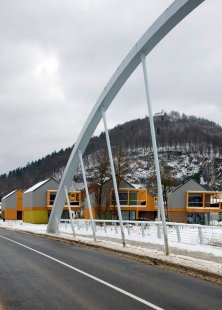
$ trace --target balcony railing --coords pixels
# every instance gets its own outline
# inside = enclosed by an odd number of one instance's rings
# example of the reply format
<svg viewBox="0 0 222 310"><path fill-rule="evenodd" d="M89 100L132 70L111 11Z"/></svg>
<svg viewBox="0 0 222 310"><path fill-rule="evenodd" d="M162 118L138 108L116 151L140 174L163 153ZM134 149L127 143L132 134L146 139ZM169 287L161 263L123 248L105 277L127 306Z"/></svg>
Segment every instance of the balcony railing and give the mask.
<svg viewBox="0 0 222 310"><path fill-rule="evenodd" d="M206 203L200 202L188 202L188 203L187 207L190 208L213 208L211 209L219 208L217 209L221 208L221 203L216 203L204 202Z"/></svg>
<svg viewBox="0 0 222 310"><path fill-rule="evenodd" d="M132 200L132 198L129 202L129 200L122 199L118 200L120 201L120 205L123 207L145 207L143 208L147 207L147 204L145 200ZM110 205L111 206L116 206L116 201L117 200L113 199Z"/></svg>

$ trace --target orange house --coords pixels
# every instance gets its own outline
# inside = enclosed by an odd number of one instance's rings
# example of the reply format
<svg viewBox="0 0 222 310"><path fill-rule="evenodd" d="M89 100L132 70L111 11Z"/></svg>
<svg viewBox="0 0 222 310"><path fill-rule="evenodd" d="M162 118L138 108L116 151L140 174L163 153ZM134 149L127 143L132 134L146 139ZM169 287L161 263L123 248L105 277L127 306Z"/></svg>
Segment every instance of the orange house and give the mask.
<svg viewBox="0 0 222 310"><path fill-rule="evenodd" d="M221 198L221 194L220 192L212 191L187 191L186 194L186 209L188 220L188 222L193 223L193 222L197 223L198 221L203 224L209 224L210 219L217 219L219 218L219 214L222 210Z"/></svg>
<svg viewBox="0 0 222 310"><path fill-rule="evenodd" d="M210 220L215 220L219 219L219 215L222 211L221 198L221 193L216 191L208 191L201 185L194 180L190 179L185 182L176 188L168 194L168 216L170 221L187 223L202 224L209 224Z"/></svg>
<svg viewBox="0 0 222 310"><path fill-rule="evenodd" d="M129 183L122 178L120 181L119 193L119 197L122 216L123 220L136 220L141 219L148 220L154 220L157 214L157 210L155 197L149 194L146 189L137 189ZM89 188L90 200L92 208L93 218L103 218L109 220L117 218L117 210L114 192L113 187L112 179L108 179L103 185L101 191L101 186L97 184L91 185ZM89 220L89 211L87 203L85 198L84 207L84 218ZM100 204L98 201L98 193L100 196Z"/></svg>
<svg viewBox="0 0 222 310"><path fill-rule="evenodd" d="M155 220L157 213L157 208L155 202L155 197L148 193L147 189L124 188L120 188L118 194L119 192L119 198L120 204L123 220L136 220L140 219L149 220ZM112 218L115 218L117 215L116 201L114 191L115 190L111 189L110 194L109 205L107 211L112 213Z"/></svg>
<svg viewBox="0 0 222 310"><path fill-rule="evenodd" d="M17 189L3 197L1 201L2 207L2 218L6 220L22 220L22 207L23 193L22 191Z"/></svg>
<svg viewBox="0 0 222 310"><path fill-rule="evenodd" d="M71 211L74 212L75 216L80 216L81 206L81 192L79 191L72 191L68 192L68 193ZM49 213L49 215L52 209L57 192L57 190L48 190L46 194L46 206ZM67 203L65 200L65 203L63 211L61 218L65 219L69 219L69 212Z"/></svg>

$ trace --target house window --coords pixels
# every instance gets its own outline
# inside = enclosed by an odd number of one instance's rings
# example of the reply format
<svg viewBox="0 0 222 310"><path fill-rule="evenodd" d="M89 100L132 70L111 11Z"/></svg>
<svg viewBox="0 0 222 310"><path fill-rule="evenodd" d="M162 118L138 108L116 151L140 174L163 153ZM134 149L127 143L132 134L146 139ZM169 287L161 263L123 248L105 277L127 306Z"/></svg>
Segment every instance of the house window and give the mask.
<svg viewBox="0 0 222 310"><path fill-rule="evenodd" d="M190 224L194 224L209 225L210 219L210 213L188 213L187 216L187 222Z"/></svg>
<svg viewBox="0 0 222 310"><path fill-rule="evenodd" d="M125 220L136 220L136 212L134 211L122 211L122 219Z"/></svg>
<svg viewBox="0 0 222 310"><path fill-rule="evenodd" d="M119 195L120 205L128 205L128 193L126 192L120 192Z"/></svg>
<svg viewBox="0 0 222 310"><path fill-rule="evenodd" d="M54 204L55 196L56 198L56 193L52 192L50 192L49 205L53 205Z"/></svg>
<svg viewBox="0 0 222 310"><path fill-rule="evenodd" d="M119 197L120 205L128 205L128 193L126 192L119 192L118 195L119 193ZM116 205L115 193L113 191L112 194L112 205Z"/></svg>
<svg viewBox="0 0 222 310"><path fill-rule="evenodd" d="M201 194L193 194L189 193L188 200L188 207L203 207L203 195Z"/></svg>
<svg viewBox="0 0 222 310"><path fill-rule="evenodd" d="M79 193L70 193L69 195L70 205L79 205L80 204L79 201L80 196Z"/></svg>
<svg viewBox="0 0 222 310"><path fill-rule="evenodd" d="M61 219L69 219L70 218L69 215L69 211L67 210L63 210L61 217Z"/></svg>
<svg viewBox="0 0 222 310"><path fill-rule="evenodd" d="M129 195L129 205L137 205L138 204L137 199L138 201L138 196L137 192L130 192Z"/></svg>

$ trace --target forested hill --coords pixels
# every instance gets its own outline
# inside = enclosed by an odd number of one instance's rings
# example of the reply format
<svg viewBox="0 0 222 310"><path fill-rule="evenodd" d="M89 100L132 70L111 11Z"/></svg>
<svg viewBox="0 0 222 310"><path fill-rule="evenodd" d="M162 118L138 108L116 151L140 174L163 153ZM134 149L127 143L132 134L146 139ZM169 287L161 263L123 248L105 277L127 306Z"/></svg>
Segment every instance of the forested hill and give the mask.
<svg viewBox="0 0 222 310"><path fill-rule="evenodd" d="M211 154L211 159L213 154L215 160L219 160L218 165L220 165L220 154L222 154L222 127L211 121L205 119L192 116L181 115L174 111L169 113L160 113L154 116L158 147L165 154L168 152L177 151L177 156L188 154L199 154L201 159L206 158ZM15 189L19 188L24 190L36 183L47 178L52 177L60 178L71 152L72 147L67 147L66 149L55 152L40 159L29 163L24 167L20 167L6 174L0 175L0 198ZM148 118L133 120L117 126L110 130L110 135L111 143L113 148L120 148L125 150L140 149L151 149L151 142ZM106 148L105 134L101 132L101 135L91 139L84 156L88 156L93 153ZM215 169L219 169L214 167L210 174L217 173ZM214 177L211 174L210 178Z"/></svg>
<svg viewBox="0 0 222 310"><path fill-rule="evenodd" d="M187 116L184 114L181 115L177 112L173 111L170 113L157 113L154 118L156 131L157 142L160 147L168 147L183 145L197 146L202 150L206 148L211 148L211 146L215 149L222 147L222 127L215 123L202 118L198 118L194 116ZM136 119L117 126L110 131L110 137L113 147L136 148L151 147L151 138L148 118L143 119ZM87 149L88 154L105 147L106 143L105 138L105 134L101 133L100 137L93 137Z"/></svg>

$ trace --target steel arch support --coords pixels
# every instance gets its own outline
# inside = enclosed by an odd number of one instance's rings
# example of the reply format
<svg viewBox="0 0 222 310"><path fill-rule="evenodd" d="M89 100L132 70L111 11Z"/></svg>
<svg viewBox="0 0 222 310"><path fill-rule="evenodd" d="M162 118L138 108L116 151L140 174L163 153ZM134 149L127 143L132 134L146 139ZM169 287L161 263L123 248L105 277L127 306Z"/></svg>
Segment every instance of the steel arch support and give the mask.
<svg viewBox="0 0 222 310"><path fill-rule="evenodd" d="M155 46L185 17L205 0L175 0L160 16L138 41L128 54L114 73L101 94L88 117L82 130L73 149L65 169L56 197L47 228L48 233L58 233L58 222L61 216L64 206L65 198L64 185L69 189L72 183L73 177L77 170L79 163L79 149L83 154L96 128L102 117L102 108L106 111L121 88L141 62L141 54L148 55Z"/></svg>

